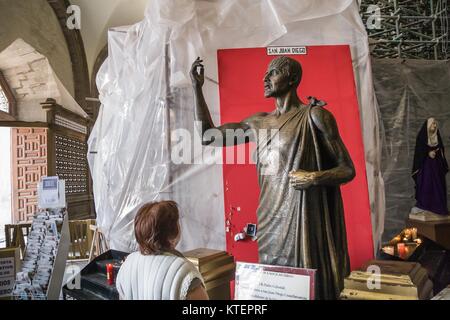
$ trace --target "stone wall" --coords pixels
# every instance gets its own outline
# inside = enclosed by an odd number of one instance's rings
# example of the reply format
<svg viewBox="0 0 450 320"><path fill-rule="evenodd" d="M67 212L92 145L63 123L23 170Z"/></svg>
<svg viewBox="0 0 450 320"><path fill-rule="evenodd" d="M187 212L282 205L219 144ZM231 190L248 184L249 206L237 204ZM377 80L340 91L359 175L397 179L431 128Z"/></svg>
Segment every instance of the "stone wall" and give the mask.
<svg viewBox="0 0 450 320"><path fill-rule="evenodd" d="M5 242L4 225L11 223L11 169L10 161L11 141L11 128L0 127L0 154L2 155L0 158L0 225L0 248L5 247Z"/></svg>

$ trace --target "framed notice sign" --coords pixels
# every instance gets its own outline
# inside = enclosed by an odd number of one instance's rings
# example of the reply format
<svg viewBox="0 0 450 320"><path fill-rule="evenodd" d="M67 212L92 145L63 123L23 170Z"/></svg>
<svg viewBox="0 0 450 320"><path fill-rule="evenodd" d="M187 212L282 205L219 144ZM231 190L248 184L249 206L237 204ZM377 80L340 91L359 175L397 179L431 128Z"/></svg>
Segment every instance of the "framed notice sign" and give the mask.
<svg viewBox="0 0 450 320"><path fill-rule="evenodd" d="M6 297L10 297L13 288L15 283L15 277L16 273L20 268L20 248L7 248L5 249L0 249L0 299Z"/></svg>
<svg viewBox="0 0 450 320"><path fill-rule="evenodd" d="M235 285L235 300L314 300L315 294L315 278L316 270L277 266L271 266L267 265L237 262L236 268Z"/></svg>
<svg viewBox="0 0 450 320"><path fill-rule="evenodd" d="M62 208L66 207L65 190L65 181L60 179L56 176L52 176L48 177L43 177L38 185L38 206L43 209L54 208Z"/></svg>

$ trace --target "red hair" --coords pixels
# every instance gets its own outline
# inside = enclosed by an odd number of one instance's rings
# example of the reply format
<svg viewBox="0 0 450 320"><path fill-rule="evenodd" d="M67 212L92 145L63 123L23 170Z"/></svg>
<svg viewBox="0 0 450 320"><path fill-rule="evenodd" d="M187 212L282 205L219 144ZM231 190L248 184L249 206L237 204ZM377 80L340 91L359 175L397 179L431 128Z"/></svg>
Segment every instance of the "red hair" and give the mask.
<svg viewBox="0 0 450 320"><path fill-rule="evenodd" d="M140 208L135 218L134 223L135 237L139 246L141 253L145 255L156 254L162 251L172 249L172 240L176 239L180 231L178 223L179 219L179 212L176 202L172 201L161 201L146 204Z"/></svg>

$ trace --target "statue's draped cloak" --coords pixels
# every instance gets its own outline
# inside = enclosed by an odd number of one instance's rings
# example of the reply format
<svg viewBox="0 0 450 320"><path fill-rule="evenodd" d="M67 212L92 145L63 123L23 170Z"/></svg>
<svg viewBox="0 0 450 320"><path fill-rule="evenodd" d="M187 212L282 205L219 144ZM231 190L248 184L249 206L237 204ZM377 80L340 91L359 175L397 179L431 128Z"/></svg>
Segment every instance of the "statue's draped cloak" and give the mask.
<svg viewBox="0 0 450 320"><path fill-rule="evenodd" d="M443 215L448 215L446 175L449 170L448 162L445 156L445 148L439 130L437 130L437 145L433 146L428 145L428 119L423 124L417 136L414 157L412 176L415 182L415 197L417 201L416 206L420 209ZM433 159L429 157L429 151L436 151L436 157Z"/></svg>
<svg viewBox="0 0 450 320"><path fill-rule="evenodd" d="M288 172L299 169L310 171L325 170L336 166L335 159L328 154L321 135L311 119L311 109L320 107L309 104L279 115L276 122L264 119L254 124L254 129L272 129L279 130L279 137L271 136L257 141L257 166L260 188L259 206L257 211L258 219L258 239L260 263L265 264L317 269L316 297L320 299L336 299L343 288L343 279L349 274L349 262L342 200L339 186L315 186L303 191L297 190L290 186ZM274 160L275 144L279 138L279 166L268 170L266 164Z"/></svg>

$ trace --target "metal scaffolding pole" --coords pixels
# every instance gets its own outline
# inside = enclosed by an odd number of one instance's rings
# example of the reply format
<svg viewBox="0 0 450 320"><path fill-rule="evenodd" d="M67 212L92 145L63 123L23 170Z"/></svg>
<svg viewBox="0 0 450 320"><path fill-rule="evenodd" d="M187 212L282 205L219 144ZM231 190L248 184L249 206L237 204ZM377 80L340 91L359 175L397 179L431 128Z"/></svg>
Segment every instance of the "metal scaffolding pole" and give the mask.
<svg viewBox="0 0 450 320"><path fill-rule="evenodd" d="M366 25L367 31L370 39L372 55L376 57L388 57L430 59L446 59L450 58L450 54L448 51L448 21L449 17L448 12L448 0L362 0L360 8L363 21ZM373 21L379 22L373 25Z"/></svg>

